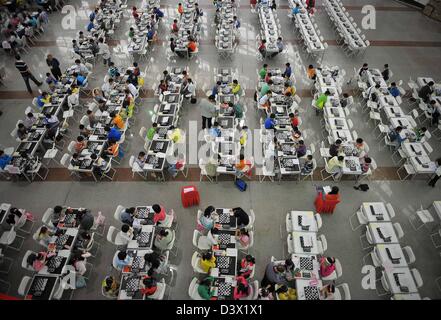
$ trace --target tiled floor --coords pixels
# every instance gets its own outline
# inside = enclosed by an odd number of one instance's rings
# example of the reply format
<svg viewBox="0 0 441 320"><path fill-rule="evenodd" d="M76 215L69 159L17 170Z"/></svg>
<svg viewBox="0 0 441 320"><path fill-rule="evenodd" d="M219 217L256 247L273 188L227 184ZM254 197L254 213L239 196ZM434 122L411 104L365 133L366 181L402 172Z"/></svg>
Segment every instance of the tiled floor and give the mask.
<svg viewBox="0 0 441 320"><path fill-rule="evenodd" d="M50 182L0 182L0 202L8 202L32 212L38 221L47 207L59 204L91 208L94 213L101 211L106 215L108 224L119 226L112 216L118 203L125 206L158 202L176 210L180 232L178 257L172 261L178 268L178 275L171 294L172 299L188 299L187 291L192 275L190 259L194 249L191 242L197 208L183 209L180 200L180 187L189 184L197 185L201 194L201 209L210 204L223 207L241 206L246 210L253 208L256 213L256 240L252 252L257 258L256 279L262 278L264 268L272 255L282 258L285 240L280 239L279 228L288 210L313 210L314 188L311 182L283 182L278 184L250 182L249 191L240 194L229 180L214 184L194 182L172 181L162 184L132 180L127 156L119 167L115 183L99 183L71 181L62 168L51 171ZM429 188L424 179L407 182L397 181L395 166L388 150L379 150L365 115L357 110L350 115L358 132L371 146L370 156L375 158L380 168L370 184L370 191L366 193L355 191L351 181L340 182L342 201L334 215L325 216L322 232L328 239L328 254L339 258L343 266L343 276L337 283L348 282L354 299L378 299L376 291L362 289L362 257L367 253L362 251L359 236L362 231L352 232L348 219L364 201L380 201L391 202L397 213L396 221L402 224L405 234L401 246L410 245L416 254L415 266L422 274L424 285L421 289L421 296L440 300L441 292L433 281L441 275L440 251L434 248L426 230L413 231L407 217L421 205L425 207L435 200L441 200L440 188ZM328 18L319 1L316 20L323 35L330 45L324 59L325 64L338 65L351 75L353 69L366 61L372 66L381 68L384 63L389 63L396 79L407 81L409 77L428 76L440 80L441 25L415 11L390 0L369 1L376 7L376 29L364 31L372 46L363 58L347 59L335 42L335 37ZM211 88L213 81L213 68L225 66L237 68L240 82L246 85L247 124L251 129L258 128L259 118L253 107L252 95L256 82L256 70L262 65L256 59L254 38L259 30L258 18L251 13L246 2L242 1L239 11L239 17L242 23L241 36L238 52L232 63L219 60L213 43L214 31L212 24L214 12L211 1L201 0L200 5L205 12L203 17L204 27L198 60L169 62L165 57L166 41L161 41L154 48L149 63L141 63L142 69L147 68L147 84L149 88L157 84L156 76L168 65L189 65L191 77L198 83L198 90L204 84ZM299 49L292 25L287 17L287 0L280 0L278 14L289 50L285 56L279 56L268 63L281 68L287 61L291 62L297 81L296 85L302 99L303 131L308 134L307 142L318 146L322 139L319 120L310 108L311 100L304 67L310 63ZM49 52L58 57L64 68L73 63L67 47L77 32L86 25L90 2L72 0L78 13L76 30L61 30L62 14L56 13L50 16L50 24L45 34L31 52L22 56L37 76L42 78L47 70L43 57ZM18 119L23 118L25 109L33 98L26 93L24 84L13 64L12 57L1 56L0 61L5 64L8 77L7 85L0 88L0 146L15 146L15 141L9 135ZM91 262L95 265L87 288L76 291L75 299L101 299L100 282L110 270L110 263L115 249L102 238L102 252ZM143 100L141 110L132 129L133 137L127 155L134 154L142 149L142 143L137 134L141 126L149 127L152 109L156 101L150 90ZM36 250L38 245L28 236L20 253L7 249L6 255L14 259L13 271L8 275L0 274L0 278L11 283L10 295L17 295L18 282L27 272L20 267L22 257L26 249ZM160 0L167 16L160 28L160 39L164 40L175 13L176 1ZM126 44L130 18L124 18L115 34L112 47ZM199 109L194 105L188 105L180 127L188 129L188 121L196 121L201 127ZM366 2L359 0L344 0L348 10L357 22L362 20L361 8ZM101 86L105 72L104 66L97 64L93 71L96 77L91 87ZM440 141L432 140L434 159L441 155ZM189 180L198 180L199 176L194 162ZM130 5L139 5L142 0L129 0ZM113 56L117 64L128 62ZM353 86L348 86L344 90L351 91ZM320 158L318 166L324 166ZM72 124L73 130L79 124Z"/></svg>

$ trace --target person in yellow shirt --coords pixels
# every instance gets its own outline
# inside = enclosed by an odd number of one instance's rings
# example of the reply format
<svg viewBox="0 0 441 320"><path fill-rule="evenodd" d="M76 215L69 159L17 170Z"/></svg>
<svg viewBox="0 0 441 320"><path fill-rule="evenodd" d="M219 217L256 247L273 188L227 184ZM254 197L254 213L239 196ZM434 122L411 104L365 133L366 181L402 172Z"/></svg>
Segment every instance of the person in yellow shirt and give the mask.
<svg viewBox="0 0 441 320"><path fill-rule="evenodd" d="M327 162L326 171L332 173L333 173L335 179L339 180L341 177L343 173L344 162L345 158L344 156L336 156L332 158Z"/></svg>
<svg viewBox="0 0 441 320"><path fill-rule="evenodd" d="M240 90L241 92L241 87L239 83L238 84L238 80L235 79L230 85L230 86L232 89L232 93L235 95L239 94Z"/></svg>
<svg viewBox="0 0 441 320"><path fill-rule="evenodd" d="M276 291L279 300L295 300L297 299L296 290L292 288L288 288L285 284L278 289Z"/></svg>
<svg viewBox="0 0 441 320"><path fill-rule="evenodd" d="M211 253L213 252L206 252L208 253L204 253L201 258L199 264L200 268L206 273L209 273L211 268L215 268L216 266L216 257Z"/></svg>
<svg viewBox="0 0 441 320"><path fill-rule="evenodd" d="M168 135L168 138L174 142L174 143L178 143L182 141L182 131L178 128L173 127L175 126L171 126L169 129L170 131Z"/></svg>
<svg viewBox="0 0 441 320"><path fill-rule="evenodd" d="M117 113L113 112L110 115L110 116L112 119L112 124L116 126L119 129L123 129L125 126L125 124L120 114L115 114Z"/></svg>
<svg viewBox="0 0 441 320"><path fill-rule="evenodd" d="M294 96L296 92L296 90L294 86L290 86L290 85L287 81L284 86L284 95L288 97Z"/></svg>
<svg viewBox="0 0 441 320"><path fill-rule="evenodd" d="M248 137L248 132L247 134L248 128L247 126L243 126L240 132L239 137L240 137L239 140L240 144L242 147L246 145Z"/></svg>

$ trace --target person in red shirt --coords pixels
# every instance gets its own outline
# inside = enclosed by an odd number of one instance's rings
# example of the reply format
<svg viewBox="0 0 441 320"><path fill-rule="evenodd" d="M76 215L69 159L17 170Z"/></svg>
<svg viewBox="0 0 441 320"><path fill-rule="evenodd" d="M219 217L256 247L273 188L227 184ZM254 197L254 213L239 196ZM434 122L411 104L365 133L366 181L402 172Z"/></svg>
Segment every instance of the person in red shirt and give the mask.
<svg viewBox="0 0 441 320"><path fill-rule="evenodd" d="M134 7L132 7L132 15L136 21L137 20L139 19L139 14L137 13L137 9L134 5Z"/></svg>
<svg viewBox="0 0 441 320"><path fill-rule="evenodd" d="M174 33L177 33L179 30L178 21L176 18L173 22L172 26L172 30L170 30Z"/></svg>
<svg viewBox="0 0 441 320"><path fill-rule="evenodd" d="M166 216L166 212L163 206L161 206L157 204L156 204L152 206L153 211L155 212L154 215L153 220L154 224L155 224L161 221L165 220Z"/></svg>
<svg viewBox="0 0 441 320"><path fill-rule="evenodd" d="M299 120L298 111L294 112L296 113L290 113L289 116L292 126L293 127L298 127L299 125Z"/></svg>
<svg viewBox="0 0 441 320"><path fill-rule="evenodd" d="M327 277L331 275L334 272L335 268L335 258L331 257L326 257L328 258L322 257L320 260L320 273L321 277Z"/></svg>
<svg viewBox="0 0 441 320"><path fill-rule="evenodd" d="M262 40L258 49L262 56L265 57L266 55L266 40Z"/></svg>
<svg viewBox="0 0 441 320"><path fill-rule="evenodd" d="M235 300L239 300L239 299L247 297L250 293L250 287L246 279L242 276L239 276L236 278L237 284L234 289L233 294L234 301Z"/></svg>
<svg viewBox="0 0 441 320"><path fill-rule="evenodd" d="M150 296L154 294L156 292L157 288L157 282L152 276L152 274L153 272L149 270L148 275L147 275L141 280L139 292L145 296Z"/></svg>
<svg viewBox="0 0 441 320"><path fill-rule="evenodd" d="M254 269L255 259L254 257L250 255L246 255L246 257L241 260L240 265L239 275L245 278L245 279L249 278L252 273Z"/></svg>

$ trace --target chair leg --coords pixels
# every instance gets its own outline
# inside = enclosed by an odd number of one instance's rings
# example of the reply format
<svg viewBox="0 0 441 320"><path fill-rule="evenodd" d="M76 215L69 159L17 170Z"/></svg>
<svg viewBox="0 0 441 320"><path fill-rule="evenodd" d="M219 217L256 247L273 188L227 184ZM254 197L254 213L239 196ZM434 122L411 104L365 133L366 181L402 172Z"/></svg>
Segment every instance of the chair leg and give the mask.
<svg viewBox="0 0 441 320"><path fill-rule="evenodd" d="M366 250L372 247L372 245L368 243L367 238L365 234L364 234L360 236L360 241L362 249L362 250ZM369 245L367 246L363 245L366 243Z"/></svg>
<svg viewBox="0 0 441 320"><path fill-rule="evenodd" d="M379 280L376 280L376 290L377 294L379 297L384 296L390 293L386 291L383 286L381 282L381 279L377 279ZM377 289L382 288L383 288L383 292L382 292Z"/></svg>
<svg viewBox="0 0 441 320"><path fill-rule="evenodd" d="M419 230L420 228L424 226L424 223L418 218L419 217L415 214L408 217L409 221L415 231ZM418 223L416 226L415 223Z"/></svg>

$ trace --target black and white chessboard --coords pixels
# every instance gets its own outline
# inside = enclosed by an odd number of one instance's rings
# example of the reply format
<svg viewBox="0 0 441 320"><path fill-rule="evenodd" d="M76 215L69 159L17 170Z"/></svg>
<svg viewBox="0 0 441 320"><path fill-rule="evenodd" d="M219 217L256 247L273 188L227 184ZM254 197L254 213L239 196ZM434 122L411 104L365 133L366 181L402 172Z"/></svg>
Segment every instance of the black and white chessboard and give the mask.
<svg viewBox="0 0 441 320"><path fill-rule="evenodd" d="M229 224L230 222L230 217L229 213L223 213L219 215L219 223L224 224Z"/></svg>
<svg viewBox="0 0 441 320"><path fill-rule="evenodd" d="M219 244L229 244L231 240L231 235L229 234L219 234L218 240Z"/></svg>
<svg viewBox="0 0 441 320"><path fill-rule="evenodd" d="M45 290L48 279L46 278L38 278L34 283L32 288L34 292L40 292Z"/></svg>
<svg viewBox="0 0 441 320"><path fill-rule="evenodd" d="M305 288L304 286L305 300L319 300L320 297L319 290L317 287L313 286L306 286Z"/></svg>
<svg viewBox="0 0 441 320"><path fill-rule="evenodd" d="M308 257L300 257L299 262L301 271L302 270L313 270L313 262L312 258Z"/></svg>
<svg viewBox="0 0 441 320"><path fill-rule="evenodd" d="M140 246L149 246L151 238L151 233L149 232L141 232L138 237L138 242Z"/></svg>
<svg viewBox="0 0 441 320"><path fill-rule="evenodd" d="M126 284L126 291L129 292L134 292L139 290L139 278L137 277L131 277L133 278L128 278Z"/></svg>
<svg viewBox="0 0 441 320"><path fill-rule="evenodd" d="M232 287L230 283L229 283L222 282L218 284L218 296L221 297L226 297L231 296L232 292Z"/></svg>
<svg viewBox="0 0 441 320"><path fill-rule="evenodd" d="M144 219L148 218L150 210L146 207L142 207L137 209L138 217L138 218L143 219Z"/></svg>
<svg viewBox="0 0 441 320"><path fill-rule="evenodd" d="M145 261L143 257L137 256L135 256L132 262L132 270L138 270L143 269L145 265Z"/></svg>
<svg viewBox="0 0 441 320"><path fill-rule="evenodd" d="M226 256L220 256L216 258L217 263L217 267L220 269L225 269L229 268L230 262L230 257Z"/></svg>

